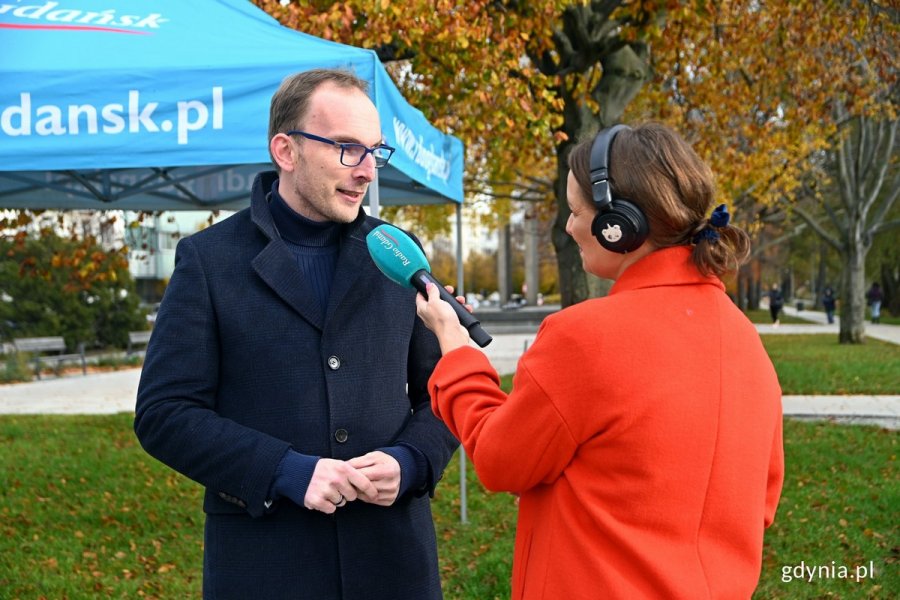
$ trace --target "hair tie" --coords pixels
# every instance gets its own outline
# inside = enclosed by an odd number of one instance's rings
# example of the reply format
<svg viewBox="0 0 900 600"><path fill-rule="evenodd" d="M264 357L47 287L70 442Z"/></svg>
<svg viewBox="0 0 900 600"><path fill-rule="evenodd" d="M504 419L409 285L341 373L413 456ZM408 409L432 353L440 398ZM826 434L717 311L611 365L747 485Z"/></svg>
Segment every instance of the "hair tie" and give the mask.
<svg viewBox="0 0 900 600"><path fill-rule="evenodd" d="M694 236L692 242L696 244L705 239L711 241L715 241L720 239L719 233L714 229L709 226L707 226Z"/></svg>
<svg viewBox="0 0 900 600"><path fill-rule="evenodd" d="M728 225L730 218L727 208L725 204L720 204L712 213L705 227L701 230L692 238L692 242L696 244L703 240L715 241L720 239L720 235L717 229L725 227Z"/></svg>
<svg viewBox="0 0 900 600"><path fill-rule="evenodd" d="M730 218L727 208L725 204L720 204L712 213L710 219L710 223L713 227L720 228L727 226L729 222Z"/></svg>

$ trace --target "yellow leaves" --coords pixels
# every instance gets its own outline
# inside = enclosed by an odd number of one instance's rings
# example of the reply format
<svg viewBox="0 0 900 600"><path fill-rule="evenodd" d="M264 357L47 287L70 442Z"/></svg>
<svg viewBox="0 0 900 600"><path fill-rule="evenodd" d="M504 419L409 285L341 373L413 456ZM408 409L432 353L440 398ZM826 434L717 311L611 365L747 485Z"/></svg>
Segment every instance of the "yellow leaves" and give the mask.
<svg viewBox="0 0 900 600"><path fill-rule="evenodd" d="M871 55L872 40L857 35L859 15L868 13L858 1L845 6L803 1L788 3L750 4L746 2L717 3L714 18L695 11L670 11L666 33L654 47L654 63L659 89L644 90L634 106L642 118L662 118L690 136L698 149L719 176L720 189L736 192L753 188L756 199L770 203L797 185L814 151L824 148L833 129L832 103L836 97L858 110L873 102L874 78L858 69L860 54ZM672 90L677 90L677 102L673 102Z"/></svg>

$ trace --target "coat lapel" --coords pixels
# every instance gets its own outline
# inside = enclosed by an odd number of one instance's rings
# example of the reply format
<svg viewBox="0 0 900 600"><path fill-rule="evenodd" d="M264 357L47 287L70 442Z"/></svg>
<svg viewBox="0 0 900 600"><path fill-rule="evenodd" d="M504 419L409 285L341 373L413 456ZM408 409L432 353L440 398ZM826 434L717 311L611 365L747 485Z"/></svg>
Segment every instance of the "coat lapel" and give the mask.
<svg viewBox="0 0 900 600"><path fill-rule="evenodd" d="M272 240L252 261L253 268L265 283L279 296L306 320L320 330L323 330L324 318L317 299L290 252L281 240Z"/></svg>
<svg viewBox="0 0 900 600"><path fill-rule="evenodd" d="M366 285L367 277L361 277L363 273L372 273L366 266L372 264L366 244L365 237L375 225L361 210L360 215L353 223L348 226L348 232L342 239L342 243L328 304L326 321L334 317L336 310L348 295L354 296L360 294L369 293Z"/></svg>
<svg viewBox="0 0 900 600"><path fill-rule="evenodd" d="M363 270L363 261L368 259L368 252L364 244L351 235L342 239L341 251L339 255L328 303L326 321L333 317L339 305L349 293L356 294L367 292L362 289L354 289L359 287L360 276Z"/></svg>
<svg viewBox="0 0 900 600"><path fill-rule="evenodd" d="M307 321L320 330L323 330L324 316L317 300L290 252L278 234L268 204L267 196L277 178L277 174L273 172L259 174L253 184L251 195L251 219L268 239L268 243L252 262L252 267L266 284L280 297Z"/></svg>

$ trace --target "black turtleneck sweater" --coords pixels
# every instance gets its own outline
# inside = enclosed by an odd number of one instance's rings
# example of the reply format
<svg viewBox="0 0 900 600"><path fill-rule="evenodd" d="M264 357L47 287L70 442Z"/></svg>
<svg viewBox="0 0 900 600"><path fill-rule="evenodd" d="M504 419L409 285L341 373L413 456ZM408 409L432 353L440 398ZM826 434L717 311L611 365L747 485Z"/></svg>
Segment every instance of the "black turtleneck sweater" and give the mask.
<svg viewBox="0 0 900 600"><path fill-rule="evenodd" d="M277 231L294 256L301 271L305 275L318 299L323 316L325 314L338 258L342 225L332 221L319 222L313 221L299 214L289 207L278 192L276 184L272 191L270 208Z"/></svg>

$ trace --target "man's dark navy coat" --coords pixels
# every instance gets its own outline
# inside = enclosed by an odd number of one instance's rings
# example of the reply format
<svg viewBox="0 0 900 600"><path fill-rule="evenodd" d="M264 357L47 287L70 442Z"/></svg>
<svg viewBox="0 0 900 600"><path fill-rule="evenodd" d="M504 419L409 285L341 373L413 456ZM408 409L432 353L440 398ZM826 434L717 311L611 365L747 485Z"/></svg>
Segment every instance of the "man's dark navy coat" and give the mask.
<svg viewBox="0 0 900 600"><path fill-rule="evenodd" d="M178 243L175 271L165 294L147 352L137 399L135 429L143 447L153 456L206 487L204 509L207 514L204 568L205 598L284 598L318 600L413 600L441 598L435 538L429 498L457 443L432 413L425 384L439 356L438 342L415 315L414 291L390 282L374 265L365 246L365 234L381 222L363 214L345 229L326 314L275 229L265 196L276 175L267 172L254 181L251 207ZM288 448L313 456L348 459L400 442L417 448L427 459L429 475L427 487L405 494L390 508L354 501L331 515L305 509L284 498L267 507L275 470Z"/></svg>

